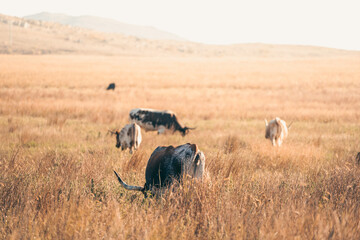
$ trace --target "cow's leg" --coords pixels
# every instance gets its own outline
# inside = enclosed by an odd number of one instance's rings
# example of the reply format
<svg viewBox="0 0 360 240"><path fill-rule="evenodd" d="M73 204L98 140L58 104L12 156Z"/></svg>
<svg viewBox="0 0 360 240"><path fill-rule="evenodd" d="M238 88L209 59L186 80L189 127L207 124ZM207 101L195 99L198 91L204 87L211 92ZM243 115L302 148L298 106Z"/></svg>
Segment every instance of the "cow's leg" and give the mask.
<svg viewBox="0 0 360 240"><path fill-rule="evenodd" d="M277 140L277 145L280 147L282 143L282 141L279 137Z"/></svg>
<svg viewBox="0 0 360 240"><path fill-rule="evenodd" d="M161 126L160 126L158 130L158 133L159 135L165 133L165 127Z"/></svg>
<svg viewBox="0 0 360 240"><path fill-rule="evenodd" d="M129 151L131 155L133 152L132 147L128 148L131 150Z"/></svg>
<svg viewBox="0 0 360 240"><path fill-rule="evenodd" d="M272 145L275 146L276 145L274 136L271 140L272 141Z"/></svg>

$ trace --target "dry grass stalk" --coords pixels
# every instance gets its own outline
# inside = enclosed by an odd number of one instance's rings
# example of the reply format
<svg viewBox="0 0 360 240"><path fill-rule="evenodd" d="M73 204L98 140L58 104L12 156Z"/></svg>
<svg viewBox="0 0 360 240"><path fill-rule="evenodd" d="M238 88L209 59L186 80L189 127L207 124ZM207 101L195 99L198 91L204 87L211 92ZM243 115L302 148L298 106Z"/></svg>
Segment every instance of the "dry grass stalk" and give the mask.
<svg viewBox="0 0 360 240"><path fill-rule="evenodd" d="M360 169L354 158L359 151L360 71L357 58L332 59L309 59L241 61L233 58L160 58L122 57L46 56L0 56L0 107L0 239L34 238L81 239L89 238L110 239L360 239ZM122 177L131 184L140 185L145 182L144 172L149 156L158 145L178 145L187 142L197 143L206 156L208 177L199 183L186 179L180 184L164 191L160 198L144 199L141 193L128 192L120 187L113 174L113 169L120 169ZM143 144L133 156L119 152L112 137L106 136L107 129L127 123L129 110L136 107L148 107L174 110L185 123L198 128L183 139L179 134L159 136L152 132L143 133ZM284 119L296 119L296 124L281 148L274 148L264 137L264 117L280 116ZM117 83L116 93L103 90L110 81Z"/></svg>

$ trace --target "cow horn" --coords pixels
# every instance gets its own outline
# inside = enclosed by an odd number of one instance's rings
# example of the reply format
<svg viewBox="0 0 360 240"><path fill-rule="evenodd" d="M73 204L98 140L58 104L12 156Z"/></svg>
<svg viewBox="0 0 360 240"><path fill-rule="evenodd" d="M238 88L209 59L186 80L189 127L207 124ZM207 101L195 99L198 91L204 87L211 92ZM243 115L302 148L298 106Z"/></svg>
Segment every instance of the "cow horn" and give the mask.
<svg viewBox="0 0 360 240"><path fill-rule="evenodd" d="M108 132L112 134L110 135L116 134L116 131L114 130L110 130L109 128Z"/></svg>
<svg viewBox="0 0 360 240"><path fill-rule="evenodd" d="M265 120L265 126L269 126L268 125L267 119L263 119Z"/></svg>
<svg viewBox="0 0 360 240"><path fill-rule="evenodd" d="M292 124L293 124L293 120L288 126L288 129L290 129Z"/></svg>
<svg viewBox="0 0 360 240"><path fill-rule="evenodd" d="M195 127L193 128L189 127L185 127L190 130L195 130L197 128Z"/></svg>
<svg viewBox="0 0 360 240"><path fill-rule="evenodd" d="M128 190L140 191L144 191L144 187L136 186L127 185L120 177L114 169L114 172L118 180L123 187Z"/></svg>

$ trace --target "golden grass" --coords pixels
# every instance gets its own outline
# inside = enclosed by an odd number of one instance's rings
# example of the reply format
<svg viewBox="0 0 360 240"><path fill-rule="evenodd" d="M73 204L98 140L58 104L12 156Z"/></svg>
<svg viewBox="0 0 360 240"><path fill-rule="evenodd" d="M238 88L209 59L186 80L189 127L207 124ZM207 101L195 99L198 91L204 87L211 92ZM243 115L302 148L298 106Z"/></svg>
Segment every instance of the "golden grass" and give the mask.
<svg viewBox="0 0 360 240"><path fill-rule="evenodd" d="M354 161L360 145L360 62L358 58L283 60L239 60L235 58L169 58L77 56L20 56L0 55L0 229L0 239L85 239L338 239L360 239L360 166ZM144 185L144 172L149 155L159 145L178 145L186 142L196 143L205 154L208 177L202 182L185 181L181 185L168 190L160 199L144 199L141 193L130 192L121 188L112 172L115 168L127 183ZM128 111L136 107L145 107L174 110L183 124L198 128L183 139L179 134L158 136L153 132L143 132L143 143L134 155L115 149L115 138L107 134L107 130L121 127L128 122ZM270 142L264 138L264 118L270 119L276 116L295 123L281 148L273 148ZM113 92L104 91L110 81L118 85Z"/></svg>

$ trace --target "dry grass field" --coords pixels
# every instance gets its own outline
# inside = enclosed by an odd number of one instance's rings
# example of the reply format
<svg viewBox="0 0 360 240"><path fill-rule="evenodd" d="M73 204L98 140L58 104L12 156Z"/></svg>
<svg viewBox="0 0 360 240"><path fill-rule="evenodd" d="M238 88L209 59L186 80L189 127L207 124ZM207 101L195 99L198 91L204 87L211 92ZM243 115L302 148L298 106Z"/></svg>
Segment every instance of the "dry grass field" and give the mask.
<svg viewBox="0 0 360 240"><path fill-rule="evenodd" d="M360 148L360 58L350 56L338 57L278 59L240 59L233 57L136 57L60 55L0 55L0 239L360 239L360 167L354 159ZM168 190L161 197L144 199L142 194L122 189L113 174L114 169L130 184L144 185L146 163L153 150L160 145L179 145L187 142L196 143L206 156L206 167L209 177L200 182L186 180L177 188ZM107 134L108 129L120 128L127 123L129 110L138 107L174 110L182 124L197 128L184 138L179 134L158 135L154 132L143 132L143 143L134 155L115 149L115 137ZM265 137L264 118L271 119L278 116L289 122L294 121L288 137L280 148L274 148ZM115 91L104 91L110 81L117 84Z"/></svg>

